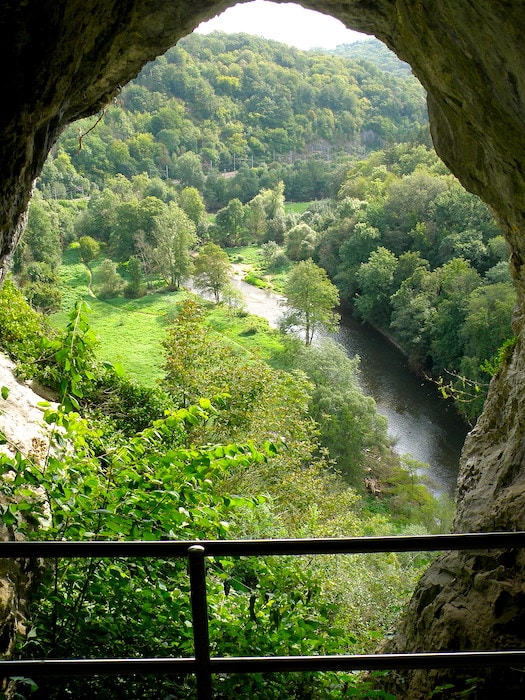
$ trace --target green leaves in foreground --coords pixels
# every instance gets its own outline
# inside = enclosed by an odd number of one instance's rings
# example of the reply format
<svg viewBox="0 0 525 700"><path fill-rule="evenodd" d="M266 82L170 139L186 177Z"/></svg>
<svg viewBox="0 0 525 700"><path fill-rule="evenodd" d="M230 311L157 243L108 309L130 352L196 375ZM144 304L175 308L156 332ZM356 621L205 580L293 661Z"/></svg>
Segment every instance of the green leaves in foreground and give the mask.
<svg viewBox="0 0 525 700"><path fill-rule="evenodd" d="M2 490L12 504L2 512L3 523L37 539L68 540L137 539L144 540L222 538L228 536L230 516L256 508L264 499L219 493L216 484L225 474L251 467L277 452L270 442L260 451L249 444L195 447L185 447L186 426L209 421L216 409L207 399L197 405L171 413L123 445L105 451L98 434L74 412L48 411L47 420L53 428L53 447L44 465L20 457L0 459L1 472L10 476L2 481ZM193 654L188 575L185 560L107 559L57 560L48 564L40 597L33 609L31 630L24 644L23 655L40 657L177 656ZM212 643L218 654L331 652L341 645L337 635L331 636L332 607L319 601L321 587L315 575L296 560L266 560L210 561L208 581ZM90 693L98 698L119 697L118 679L67 682L68 692ZM185 680L177 684L143 682L135 697L158 698L161 689L190 697ZM273 678L264 681L245 678L241 684L247 691L252 681L268 687L265 697L282 697L282 684ZM64 687L45 681L47 698L64 697ZM219 697L231 697L232 683L223 678ZM311 680L294 678L293 683L311 685Z"/></svg>

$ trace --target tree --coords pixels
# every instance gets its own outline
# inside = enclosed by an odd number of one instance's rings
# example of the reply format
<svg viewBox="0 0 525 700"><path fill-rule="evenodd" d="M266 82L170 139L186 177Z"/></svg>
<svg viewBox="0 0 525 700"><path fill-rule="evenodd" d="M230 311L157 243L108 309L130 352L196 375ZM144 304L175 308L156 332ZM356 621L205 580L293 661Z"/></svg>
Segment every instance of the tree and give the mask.
<svg viewBox="0 0 525 700"><path fill-rule="evenodd" d="M197 229L203 222L206 211L202 196L198 189L194 187L185 187L181 192L179 198L179 205L180 207L194 223Z"/></svg>
<svg viewBox="0 0 525 700"><path fill-rule="evenodd" d="M385 450L388 444L386 419L377 413L375 401L372 397L364 395L358 384L360 358L356 356L350 359L342 346L331 340L325 339L316 346L298 348L293 357L294 366L304 371L313 385L310 402L310 413L319 425L319 439L323 447L327 449L331 460L348 481L357 486L363 483L365 476L364 469L368 453L372 451L376 454Z"/></svg>
<svg viewBox="0 0 525 700"><path fill-rule="evenodd" d="M125 284L123 279L117 271L115 263L109 259L105 259L101 263L98 269L98 280L101 286L99 292L99 296L102 298L112 298L117 296L123 291Z"/></svg>
<svg viewBox="0 0 525 700"><path fill-rule="evenodd" d="M289 229L285 234L286 254L290 259L296 261L310 259L314 253L319 237L318 233L306 223L302 222Z"/></svg>
<svg viewBox="0 0 525 700"><path fill-rule="evenodd" d="M401 284L399 288L392 296L390 301L392 309L391 328L394 332L396 339L400 342L408 356L411 367L419 371L423 370L431 354L431 341L433 328L436 315L437 282L436 277L422 266L416 269L411 276L406 278Z"/></svg>
<svg viewBox="0 0 525 700"><path fill-rule="evenodd" d="M156 218L153 234L155 241L155 246L152 252L154 269L158 272L169 287L177 290L183 281L191 276L193 269L193 264L191 256L191 250L197 240L194 223L178 205L172 202L162 214Z"/></svg>
<svg viewBox="0 0 525 700"><path fill-rule="evenodd" d="M366 262L371 254L380 245L380 234L378 230L365 222L355 221L355 217L350 217L337 222L332 228L337 240L343 233L344 237L338 251L337 272L335 279L343 295L350 298L354 295L357 289L356 273L360 265Z"/></svg>
<svg viewBox="0 0 525 700"><path fill-rule="evenodd" d="M338 320L338 316L333 310L339 303L339 292L329 279L326 272L310 259L298 263L291 271L285 284L284 291L285 300L283 303L288 309L283 322L284 327L301 326L304 330L305 345L310 345L316 331L321 327L334 328Z"/></svg>
<svg viewBox="0 0 525 700"><path fill-rule="evenodd" d="M235 198L229 201L228 205L217 212L215 224L218 235L218 241L226 246L235 246L240 245L246 242L247 233L246 228L246 208L239 199Z"/></svg>
<svg viewBox="0 0 525 700"><path fill-rule="evenodd" d="M145 293L143 281L143 277L142 268L140 260L137 256L132 256L127 264L128 283L125 289L125 296L129 298L138 298L144 295Z"/></svg>
<svg viewBox="0 0 525 700"><path fill-rule="evenodd" d="M259 193L247 204L246 225L247 229L252 239L256 241L262 240L265 233L266 233L267 221L267 217L262 197Z"/></svg>
<svg viewBox="0 0 525 700"><path fill-rule="evenodd" d="M112 190L106 188L99 192L94 192L91 196L88 202L87 209L81 213L75 222L75 229L78 237L86 235L90 236L98 241L107 242L114 227L116 219L116 211L120 201L119 196Z"/></svg>
<svg viewBox="0 0 525 700"><path fill-rule="evenodd" d="M78 249L82 261L88 268L90 262L94 260L100 253L100 243L89 235L85 235L80 238L78 242L79 246Z"/></svg>
<svg viewBox="0 0 525 700"><path fill-rule="evenodd" d="M504 282L499 284L484 285L473 290L468 299L466 318L460 332L465 344L465 355L477 358L479 364L486 359L492 359L504 342L513 337L512 324L512 315L516 305L516 292L511 282Z"/></svg>
<svg viewBox="0 0 525 700"><path fill-rule="evenodd" d="M216 303L220 302L222 292L229 283L229 278L231 267L228 256L221 247L213 243L208 243L202 249L195 262L195 286L200 290L204 292L213 294Z"/></svg>
<svg viewBox="0 0 525 700"><path fill-rule="evenodd" d="M437 312L433 321L432 334L432 347L433 367L434 373L440 373L447 369L457 371L464 353L465 341L461 334L461 329L467 315L470 295L476 288L481 286L482 280L480 276L467 261L460 258L454 258L433 272L439 282L439 293L436 300L436 306Z"/></svg>
<svg viewBox="0 0 525 700"><path fill-rule="evenodd" d="M364 319L378 326L387 326L390 321L391 308L390 303L390 297L393 292L393 282L398 262L395 254L382 246L370 254L368 262L361 265L356 274L360 292L355 301L356 308Z"/></svg>
<svg viewBox="0 0 525 700"><path fill-rule="evenodd" d="M202 165L200 157L194 152L188 151L176 159L174 163L176 175L184 187L193 187L202 192L206 179L202 169Z"/></svg>
<svg viewBox="0 0 525 700"><path fill-rule="evenodd" d="M28 216L28 222L23 236L21 249L16 255L24 265L32 261L45 263L57 271L60 266L61 258L60 221L57 214L46 200L38 193L32 200Z"/></svg>
<svg viewBox="0 0 525 700"><path fill-rule="evenodd" d="M43 282L32 282L24 286L23 291L25 296L32 307L44 314L51 314L60 310L62 299L60 289L55 285Z"/></svg>
<svg viewBox="0 0 525 700"><path fill-rule="evenodd" d="M137 253L136 240L142 231L148 236L152 235L158 218L166 212L167 206L163 201L152 196L140 200L135 197L118 205L116 212L115 225L110 235L109 243L113 258L119 261L126 261L133 255Z"/></svg>

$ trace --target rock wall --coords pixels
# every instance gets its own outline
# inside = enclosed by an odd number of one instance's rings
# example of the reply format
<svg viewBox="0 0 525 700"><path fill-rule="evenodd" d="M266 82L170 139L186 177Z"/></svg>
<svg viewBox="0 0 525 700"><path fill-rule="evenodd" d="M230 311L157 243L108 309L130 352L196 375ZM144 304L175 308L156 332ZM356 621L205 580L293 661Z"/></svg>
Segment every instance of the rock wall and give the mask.
<svg viewBox="0 0 525 700"><path fill-rule="evenodd" d="M457 530L524 529L524 499L525 409L522 402L525 367L524 323L525 205L525 53L523 45L525 18L522 0L328 0L306 0L302 5L336 16L352 28L376 35L411 65L427 91L432 133L438 153L467 188L481 196L494 209L512 249L511 266L518 293L515 328L519 339L512 358L493 381L485 412L466 443L459 477ZM0 282L19 238L32 186L49 150L64 127L73 120L96 112L146 63L192 30L199 22L234 4L232 0L95 0L5 0L0 19L0 55L4 66L2 108L0 115ZM520 612L525 583L522 556L497 554L447 555L430 569L416 593L405 625L392 645L407 649L523 647L524 635ZM429 685L419 673L404 680L403 698L427 698Z"/></svg>
<svg viewBox="0 0 525 700"><path fill-rule="evenodd" d="M28 385L19 382L14 375L14 363L0 353L0 387L8 389L7 398L0 398L0 430L4 443L0 447L2 453L12 456L18 451L25 456L31 456L37 460L43 460L46 456L49 442L46 428L43 422L43 409L39 407L42 397L34 392ZM26 632L26 615L32 590L42 574L41 563L19 560L0 559L0 657L10 656L18 636ZM16 540L17 534L13 528L0 525L0 540ZM0 508L8 505L9 501L2 490L0 494ZM11 474L2 474L2 480L10 480Z"/></svg>

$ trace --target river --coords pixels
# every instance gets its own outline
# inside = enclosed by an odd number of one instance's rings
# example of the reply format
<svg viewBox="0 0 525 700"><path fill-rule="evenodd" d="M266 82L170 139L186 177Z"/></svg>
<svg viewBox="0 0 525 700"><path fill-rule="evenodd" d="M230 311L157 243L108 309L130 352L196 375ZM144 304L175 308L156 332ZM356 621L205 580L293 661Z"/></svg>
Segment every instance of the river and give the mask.
<svg viewBox="0 0 525 700"><path fill-rule="evenodd" d="M428 464L427 475L434 491L453 495L457 479L459 456L468 429L460 420L452 405L440 397L434 385L419 379L408 369L406 358L382 336L369 327L345 316L341 321L340 327L334 338L341 343L350 357L360 355L360 385L365 394L372 396L376 401L379 413L387 417L389 434L395 442L395 449L400 454L408 454L420 462ZM276 326L282 313L279 296L267 290L261 290L245 282L237 275L233 282L241 291L249 312L267 319L272 326Z"/></svg>
<svg viewBox="0 0 525 700"><path fill-rule="evenodd" d="M459 457L468 428L463 424L451 403L442 399L433 384L420 379L409 370L405 356L373 329L345 316L335 337L345 348L349 356L359 355L361 359L361 370L360 385L364 392L375 399L379 413L387 417L389 435L396 441L395 448L399 454L409 454L417 460L429 465L427 475L434 490L453 495L457 480Z"/></svg>

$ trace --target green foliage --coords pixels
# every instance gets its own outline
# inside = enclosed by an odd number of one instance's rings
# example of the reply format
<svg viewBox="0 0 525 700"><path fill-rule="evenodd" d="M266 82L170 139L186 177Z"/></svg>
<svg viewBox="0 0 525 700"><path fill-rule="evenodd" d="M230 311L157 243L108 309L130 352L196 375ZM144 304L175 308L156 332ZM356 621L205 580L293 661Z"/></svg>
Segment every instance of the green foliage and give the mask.
<svg viewBox="0 0 525 700"><path fill-rule="evenodd" d="M238 246L246 242L247 232L245 227L246 217L246 210L240 199L234 198L229 201L228 205L217 212L213 229L212 234L214 241L218 244L225 247Z"/></svg>
<svg viewBox="0 0 525 700"><path fill-rule="evenodd" d="M46 415L53 432L53 447L43 464L19 457L1 457L2 470L13 475L1 483L8 504L1 513L4 524L29 537L56 539L177 539L274 536L330 536L380 533L392 530L394 525L381 516L367 514L355 492L326 470L309 409L314 389L322 396L322 378L345 372L345 381L355 381L356 364L329 352L322 367L311 348L310 383L302 372L275 371L248 353L221 341L206 327L195 303L186 301L166 343L168 372L179 372L171 386L177 394L184 387L188 407L176 410L163 393L136 387L110 367L102 371L94 365L93 340L82 303L73 311L65 336L48 347L65 407ZM301 560L282 558L209 562L208 586L213 652L219 655L340 653L372 649L381 631L392 623L423 562L399 555L390 557ZM192 653L187 574L182 561L117 560L72 560L50 563L31 617L31 630L20 653L25 657L48 655L83 656L187 655ZM217 680L217 697L254 694L270 698L296 697L381 697L355 674L222 677ZM85 693L102 698L119 697L124 693L152 699L170 693L182 699L193 694L189 681L107 680L41 682L41 691L50 699ZM92 424L70 409L87 408ZM228 390L213 403L203 397Z"/></svg>
<svg viewBox="0 0 525 700"><path fill-rule="evenodd" d="M311 396L311 414L319 426L319 439L323 447L327 449L330 459L336 468L348 482L360 489L364 487L365 468L374 463L370 458L371 453L376 457L387 450L388 442L386 420L377 413L375 402L372 398L364 395L358 386L359 358L349 359L343 348L333 341L324 340L314 347L298 346L290 354L294 366L305 372L313 385Z"/></svg>
<svg viewBox="0 0 525 700"><path fill-rule="evenodd" d="M38 361L45 353L45 340L54 334L40 314L30 307L9 278L0 291L0 348L14 360L18 363L21 372L27 376L35 376Z"/></svg>
<svg viewBox="0 0 525 700"><path fill-rule="evenodd" d="M285 237L286 254L289 259L295 261L311 259L314 253L318 239L318 235L307 223L300 223L286 231Z"/></svg>
<svg viewBox="0 0 525 700"><path fill-rule="evenodd" d="M100 243L90 236L86 235L80 237L78 241L78 249L82 262L88 266L91 261L98 257L100 250Z"/></svg>
<svg viewBox="0 0 525 700"><path fill-rule="evenodd" d="M215 411L210 403L202 400L201 405L172 413L110 453L98 457L97 433L76 415L51 412L47 413L47 421L56 427L54 451L43 466L21 459L2 458L2 472L15 471L16 477L4 486L4 494L16 499L16 507L3 509L3 521L9 528L16 522L19 530L30 536L39 517L46 526L37 536L52 539L192 539L196 537L222 538L227 534L229 514L237 507L255 507L257 500L219 496L212 485L221 473L264 459L264 455L248 445L186 449L182 445L185 426L207 421ZM191 631L185 623L190 614L187 577L184 562L131 560L98 561L92 560L62 560L48 569L45 592L39 602L24 654L71 656L158 655L161 648L165 655L185 655L192 649ZM220 578L210 587L220 600L222 585ZM155 625L150 624L149 613L155 611ZM178 619L177 634L173 634L173 619ZM153 690L146 697L156 697Z"/></svg>
<svg viewBox="0 0 525 700"><path fill-rule="evenodd" d="M260 289L264 289L271 288L272 285L255 274L255 273L251 272L245 275L244 280L245 282L254 286Z"/></svg>
<svg viewBox="0 0 525 700"><path fill-rule="evenodd" d="M430 697L434 700L456 700L474 698L478 697L480 691L483 691L484 682L483 678L472 677L459 680L453 683L448 683L442 684L433 689Z"/></svg>
<svg viewBox="0 0 525 700"><path fill-rule="evenodd" d="M329 274L307 259L293 269L288 283L289 323L305 326L307 345L319 323L330 325L339 298L328 274L365 319L396 335L419 370L479 372L497 349L486 337L504 342L512 296L504 275L505 246L485 208L458 186L427 147L425 96L413 78L397 66L390 75L363 62L297 51L255 38L193 35L148 66L78 149L76 128L66 132L40 181L44 194L86 186L92 197L78 205L76 225L52 202L36 202L31 226L42 233L42 251L58 252L51 240L90 237L121 265L129 282L126 295L139 300L93 301L94 316L105 337L102 357L129 362L128 353L139 354L151 384L168 308L183 297L143 295L146 285L178 287L191 273L190 250L198 236L230 245L253 241L263 244L265 272L286 271L289 262L281 247L284 241L293 258L315 258ZM165 343L166 390L138 387L113 368L95 365L93 338L79 304L62 339L43 343L46 332L8 286L6 308L0 307L0 337L12 353L59 388L68 414L57 413L56 451L43 466L17 458L2 465L16 476L2 487L17 501L3 510L4 524L31 532L37 524L21 517L40 510L51 518L46 537L129 538L380 534L403 530L446 527L446 506L437 505L422 486L412 462L400 469L388 453L384 422L357 386L357 366L334 348L296 348L294 362L277 359L282 344L258 320L240 318L228 281L229 264L221 248L208 243L196 259L196 287L224 301L207 321L194 302L182 304ZM370 650L397 615L424 562L419 556L390 555L365 558L210 562L209 577L212 638L215 653L329 653ZM118 655L192 654L186 576L179 563L117 560L60 563L49 568L26 652ZM218 679L217 697L389 697L353 674ZM70 682L66 692L97 697L189 697L194 691L186 681L155 686L140 680ZM32 285L54 285L51 260L39 259L29 231L26 251L19 261L20 281ZM363 500L328 468L334 468L361 489L365 469L388 463L381 475L382 495ZM331 199L286 212L283 192L290 199ZM204 202L217 215L209 231L203 222ZM286 372L273 370L261 360L272 352ZM45 289L27 287L27 297L44 299ZM499 317L494 329L483 326L484 313ZM92 426L70 411L82 409ZM383 143L393 144L381 152L369 152ZM252 279L260 285L259 260ZM395 143L400 137L412 139L412 145ZM56 687L46 697L64 697ZM379 50L367 48L366 62ZM364 143L365 160L355 160ZM227 326L231 342L219 336ZM44 497L32 488L41 483Z"/></svg>
<svg viewBox="0 0 525 700"><path fill-rule="evenodd" d="M418 372L440 378L441 386L451 386L461 414L472 421L480 413L486 392L480 367L491 359L499 346L512 335L510 320L515 297L508 270L508 247L488 209L479 199L464 191L456 180L445 172L432 152L421 145L396 144L340 170L337 197L326 205L324 212L306 213L310 225L314 221L319 240L314 254L338 285L341 295L362 318L393 337L408 355L410 366ZM475 387L476 395L468 398L464 391L466 386Z"/></svg>
<svg viewBox="0 0 525 700"><path fill-rule="evenodd" d="M223 249L213 243L207 243L200 251L195 261L195 272L194 281L197 288L205 293L209 293L213 295L216 303L219 303L222 292L229 283L229 276L231 268L228 256Z"/></svg>
<svg viewBox="0 0 525 700"><path fill-rule="evenodd" d="M327 196L334 158L361 150L362 142L369 148L389 140L418 139L428 129L424 92L413 76L391 74L361 61L311 52L304 52L248 35L211 37L193 35L144 68L137 79L123 89L120 101L106 109L103 120L92 131L92 119L79 124L86 134L79 149L76 125L66 132L45 167L39 186L47 197L82 197L91 192L96 199L110 178L118 174L130 180L147 173L170 190L175 179L178 189L192 188L205 195L207 206L215 211L226 206L235 197L244 204L253 199L262 188L272 189L280 180L285 182L288 197L298 202ZM89 205L83 233L107 242L110 220L97 227L91 214L99 215ZM157 182L155 195L167 202L166 191ZM218 174L225 171L241 174L227 180ZM197 226L198 211L193 219Z"/></svg>
<svg viewBox="0 0 525 700"><path fill-rule="evenodd" d="M180 192L179 199L179 205L189 218L195 225L198 230L205 227L205 213L206 215L205 205L201 194L197 188L193 187L186 187Z"/></svg>
<svg viewBox="0 0 525 700"><path fill-rule="evenodd" d="M98 294L101 299L110 299L118 296L124 291L125 283L123 279L117 270L117 265L110 259L105 258L100 264L97 270Z"/></svg>
<svg viewBox="0 0 525 700"><path fill-rule="evenodd" d="M29 212L27 225L21 242L16 252L14 269L17 274L23 277L26 266L32 262L45 263L51 270L56 271L60 265L61 235L65 226L64 215L60 216L57 210L37 192L32 199Z"/></svg>
<svg viewBox="0 0 525 700"><path fill-rule="evenodd" d="M27 300L33 308L44 314L49 315L56 312L61 308L62 296L59 288L52 284L41 282L33 282L24 286L24 294Z"/></svg>
<svg viewBox="0 0 525 700"><path fill-rule="evenodd" d="M325 271L310 259L298 263L290 272L284 289L285 303L288 308L284 323L289 327L297 325L304 329L305 344L310 346L315 332L323 326L329 328L333 327L338 318L333 309L339 304L339 295L337 289L330 281Z"/></svg>
<svg viewBox="0 0 525 700"><path fill-rule="evenodd" d="M124 290L125 296L129 298L139 298L145 294L143 275L140 260L137 256L132 256L129 260L126 267L128 282Z"/></svg>
<svg viewBox="0 0 525 700"><path fill-rule="evenodd" d="M257 445L264 436L279 435L281 440L298 443L302 440L306 451L313 450L313 430L307 415L307 386L305 382L286 373L273 370L254 355L222 339L204 324L203 310L193 301L187 300L182 305L178 316L170 327L166 341L165 385L179 403L186 406L205 396L220 396L224 409L209 428L208 439L219 441L246 438L253 439Z"/></svg>
<svg viewBox="0 0 525 700"><path fill-rule="evenodd" d="M497 373L508 360L512 354L517 341L517 337L512 337L505 341L500 348L499 348L492 361L486 360L481 367L481 370L492 376Z"/></svg>
<svg viewBox="0 0 525 700"><path fill-rule="evenodd" d="M96 337L90 329L87 314L91 309L83 302L78 302L71 314L64 337L48 343L48 348L52 351L61 402L66 409L79 409L79 400L83 398L86 386L90 384L95 378L95 367L94 350L96 343Z"/></svg>
<svg viewBox="0 0 525 700"><path fill-rule="evenodd" d="M397 265L397 259L394 253L381 246L371 253L368 261L359 267L356 276L360 291L355 300L356 308L363 319L377 324L381 327L389 323L391 313L390 306L390 298L394 290L394 275Z"/></svg>
<svg viewBox="0 0 525 700"><path fill-rule="evenodd" d="M151 387L139 384L123 374L119 368L107 363L98 366L96 376L86 389L84 396L80 401L84 413L89 416L92 421L99 426L108 442L112 442L116 436L133 436L145 429L154 420L162 418L167 410L175 409L175 407L170 395L157 386Z"/></svg>
<svg viewBox="0 0 525 700"><path fill-rule="evenodd" d="M154 244L151 250L151 266L162 278L167 286L172 289L178 289L182 283L190 277L193 270L191 252L197 240L194 222L189 217L178 205L172 202L164 212L156 217L153 232ZM141 251L145 252L145 246Z"/></svg>

